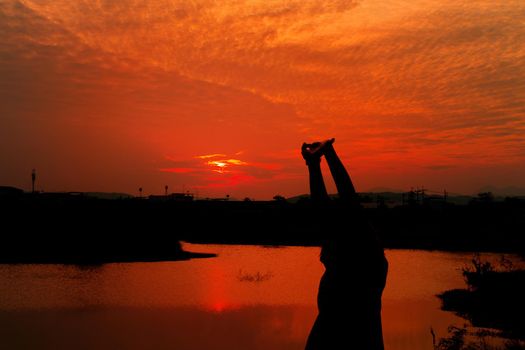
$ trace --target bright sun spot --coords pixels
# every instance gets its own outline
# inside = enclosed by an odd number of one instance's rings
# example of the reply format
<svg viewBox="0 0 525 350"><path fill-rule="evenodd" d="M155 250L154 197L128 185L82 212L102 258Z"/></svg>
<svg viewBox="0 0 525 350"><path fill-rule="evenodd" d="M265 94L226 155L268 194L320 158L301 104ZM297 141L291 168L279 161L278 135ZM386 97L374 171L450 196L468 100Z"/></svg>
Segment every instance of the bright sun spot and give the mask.
<svg viewBox="0 0 525 350"><path fill-rule="evenodd" d="M225 169L231 166L243 166L250 165L246 162L238 159L229 158L231 159L221 159L209 160L212 158L221 158L227 155L217 153L217 154L204 155L196 156L195 158L206 160L205 164L212 167L212 171L219 173L229 172Z"/></svg>
<svg viewBox="0 0 525 350"><path fill-rule="evenodd" d="M215 167L219 168L217 169L212 170L220 173L223 173L228 164L226 162L222 161L208 161L207 164L214 167Z"/></svg>

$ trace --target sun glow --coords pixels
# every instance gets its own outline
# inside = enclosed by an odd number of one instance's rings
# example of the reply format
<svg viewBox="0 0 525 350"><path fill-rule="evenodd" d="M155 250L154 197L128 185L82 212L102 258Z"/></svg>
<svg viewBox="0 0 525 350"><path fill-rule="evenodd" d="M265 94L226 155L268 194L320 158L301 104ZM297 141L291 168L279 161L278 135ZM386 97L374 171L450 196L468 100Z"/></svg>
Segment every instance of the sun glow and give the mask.
<svg viewBox="0 0 525 350"><path fill-rule="evenodd" d="M220 159L223 157L227 156L224 154L217 153L215 154L203 155L197 156L194 158L199 159L207 160L204 164L211 167L213 172L221 173L232 172L226 169L232 166L245 166L249 165L249 163L241 160L232 158L228 159ZM214 158L219 158L219 159L209 160L207 159L212 159Z"/></svg>
<svg viewBox="0 0 525 350"><path fill-rule="evenodd" d="M213 169L213 171L221 173L223 173L228 164L226 162L222 161L208 161L207 164L213 167L215 167L218 169Z"/></svg>

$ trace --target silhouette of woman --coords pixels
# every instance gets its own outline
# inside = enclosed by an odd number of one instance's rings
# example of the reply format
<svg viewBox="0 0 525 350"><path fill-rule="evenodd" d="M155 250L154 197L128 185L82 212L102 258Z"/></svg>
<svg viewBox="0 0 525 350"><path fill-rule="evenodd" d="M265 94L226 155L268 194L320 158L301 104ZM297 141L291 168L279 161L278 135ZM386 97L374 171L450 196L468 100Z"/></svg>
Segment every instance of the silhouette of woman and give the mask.
<svg viewBox="0 0 525 350"><path fill-rule="evenodd" d="M335 138L310 144L303 143L301 151L309 170L310 189L312 201L320 210L325 232L325 239L322 245L320 260L326 268L320 282L318 296L318 314L307 341L306 350L333 349L384 350L381 319L381 296L385 286L388 265L382 248L365 218L355 190L349 175L335 151L333 145ZM339 194L339 201L330 201L324 183L320 166L321 158L323 154L328 164Z"/></svg>

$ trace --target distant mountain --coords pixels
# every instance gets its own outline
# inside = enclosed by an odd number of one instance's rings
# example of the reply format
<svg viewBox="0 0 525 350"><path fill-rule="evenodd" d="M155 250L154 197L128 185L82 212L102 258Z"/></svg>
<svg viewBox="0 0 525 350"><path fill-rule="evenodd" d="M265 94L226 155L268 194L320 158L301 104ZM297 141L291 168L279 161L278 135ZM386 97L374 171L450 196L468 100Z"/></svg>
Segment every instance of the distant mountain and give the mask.
<svg viewBox="0 0 525 350"><path fill-rule="evenodd" d="M0 196L12 196L21 195L25 192L24 191L18 188L9 186L0 186Z"/></svg>
<svg viewBox="0 0 525 350"><path fill-rule="evenodd" d="M307 199L311 196L308 194L303 194L295 196L286 198L286 201L290 203L296 203L301 200L303 199Z"/></svg>
<svg viewBox="0 0 525 350"><path fill-rule="evenodd" d="M358 193L361 199L361 203L375 206L378 200L380 199L386 203L390 207L401 205L403 202L403 198L407 192L401 191L398 192L394 190L393 192L389 191L381 192L360 192ZM475 196L455 194L457 195L449 195L446 202L461 205L467 205ZM288 203L297 203L299 200L309 198L309 193L287 198ZM429 196L428 193L426 197L431 197L439 200L443 196L439 195L433 195ZM332 198L337 197L337 193L328 195ZM503 197L497 197L496 200L503 200ZM381 189L388 189L386 188L378 188ZM406 196L404 199L407 200Z"/></svg>
<svg viewBox="0 0 525 350"><path fill-rule="evenodd" d="M286 198L286 201L293 204L298 202L301 200L310 198L310 194L303 194L295 196ZM336 198L337 196L337 194L329 194L329 197L332 198Z"/></svg>
<svg viewBox="0 0 525 350"><path fill-rule="evenodd" d="M85 192L82 194L88 197L92 197L100 199L126 199L134 197L134 196L124 193L118 193L108 192L110 193L102 192Z"/></svg>
<svg viewBox="0 0 525 350"><path fill-rule="evenodd" d="M397 202L401 203L402 199L402 192L360 192L358 193L363 202L374 202L374 204L379 197L386 201L391 202ZM302 194L292 197L286 198L287 202L292 203L296 203L303 199L307 199L311 196L308 194ZM329 198L336 198L339 196L336 194L329 194Z"/></svg>
<svg viewBox="0 0 525 350"><path fill-rule="evenodd" d="M406 192L409 190L405 191L400 189L396 189L385 187L376 187L372 188L365 192L370 193L401 193Z"/></svg>
<svg viewBox="0 0 525 350"><path fill-rule="evenodd" d="M499 196L525 196L525 188L523 187L512 186L502 187L498 187L489 185L483 187L478 190L479 193L488 192L492 192L494 195Z"/></svg>

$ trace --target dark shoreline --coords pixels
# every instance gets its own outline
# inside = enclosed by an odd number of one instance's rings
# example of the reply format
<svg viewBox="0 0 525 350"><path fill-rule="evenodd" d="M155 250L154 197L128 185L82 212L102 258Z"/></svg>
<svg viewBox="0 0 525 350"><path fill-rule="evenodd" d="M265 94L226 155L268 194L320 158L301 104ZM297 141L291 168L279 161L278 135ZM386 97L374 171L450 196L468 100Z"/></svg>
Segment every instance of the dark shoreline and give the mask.
<svg viewBox="0 0 525 350"><path fill-rule="evenodd" d="M436 296L442 300L442 310L453 312L457 315L471 322L472 326L480 328L497 329L500 333L495 336L508 339L525 340L525 320L522 313L525 308L525 301L523 297L525 293L525 270L514 268L501 269L485 262L479 264L473 259L475 268L463 269L463 275L468 288L448 290Z"/></svg>
<svg viewBox="0 0 525 350"><path fill-rule="evenodd" d="M125 256L107 256L101 257L97 256L81 257L83 256L67 257L63 257L58 255L50 256L40 256L34 257L30 256L18 257L7 257L9 258L0 257L0 264L16 265L17 264L30 264L73 265L100 265L112 263L137 263L187 261L192 259L213 258L218 256L213 253L199 253L184 251L183 251L166 256L161 255L155 256L129 255Z"/></svg>
<svg viewBox="0 0 525 350"><path fill-rule="evenodd" d="M484 203L475 202L464 206L445 203L366 208L354 214L335 200L322 209L305 200L294 203L283 201L192 201L137 199L101 199L79 195L63 194L25 194L14 196L0 196L0 263L51 261L57 262L80 261L93 262L178 260L201 256L182 253L179 242L221 244L246 244L268 246L296 245L301 246L320 246L324 240L336 237L347 237L351 242L353 233L345 228L327 229L325 224L335 217L343 218L345 223L354 221L355 215L365 216L387 249L412 249L466 252L495 252L525 254L525 200Z"/></svg>

